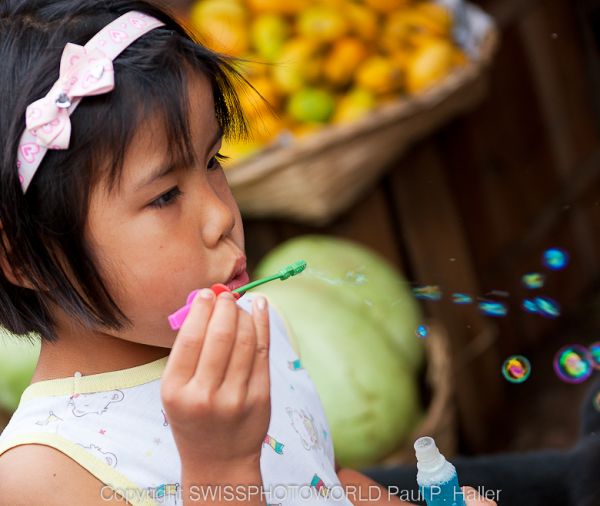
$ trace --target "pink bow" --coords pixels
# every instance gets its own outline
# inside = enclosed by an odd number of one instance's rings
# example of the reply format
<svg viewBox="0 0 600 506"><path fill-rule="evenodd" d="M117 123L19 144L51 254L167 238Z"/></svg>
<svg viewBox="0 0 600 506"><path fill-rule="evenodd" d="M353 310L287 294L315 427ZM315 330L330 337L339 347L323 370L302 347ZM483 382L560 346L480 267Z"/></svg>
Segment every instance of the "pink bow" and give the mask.
<svg viewBox="0 0 600 506"><path fill-rule="evenodd" d="M60 69L60 78L46 96L29 105L26 111L26 127L37 139L38 144L49 149L68 149L71 131L70 113L82 97L103 94L111 91L114 87L114 73L112 61L101 50L97 48L89 52L82 46L68 42L62 54Z"/></svg>

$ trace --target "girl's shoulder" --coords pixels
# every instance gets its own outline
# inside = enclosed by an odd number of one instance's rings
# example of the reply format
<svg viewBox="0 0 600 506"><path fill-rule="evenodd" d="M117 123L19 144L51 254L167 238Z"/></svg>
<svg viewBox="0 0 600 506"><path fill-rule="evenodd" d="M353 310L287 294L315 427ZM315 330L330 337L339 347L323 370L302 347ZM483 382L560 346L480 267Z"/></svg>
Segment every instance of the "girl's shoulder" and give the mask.
<svg viewBox="0 0 600 506"><path fill-rule="evenodd" d="M106 504L129 504L124 499L107 489L106 485L69 457L55 448L38 444L26 444L12 447L0 456L0 494L3 504L43 504L47 506L61 506L65 504L84 504L92 506Z"/></svg>

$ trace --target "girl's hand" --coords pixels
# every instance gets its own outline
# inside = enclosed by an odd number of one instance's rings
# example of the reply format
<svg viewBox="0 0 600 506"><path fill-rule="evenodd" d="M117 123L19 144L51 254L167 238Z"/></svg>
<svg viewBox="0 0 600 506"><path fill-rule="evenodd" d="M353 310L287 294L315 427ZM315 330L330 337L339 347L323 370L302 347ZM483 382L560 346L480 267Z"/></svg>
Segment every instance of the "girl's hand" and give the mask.
<svg viewBox="0 0 600 506"><path fill-rule="evenodd" d="M494 501L489 499L482 498L474 488L468 487L461 487L463 492L463 496L466 504L466 506L495 506L498 504Z"/></svg>
<svg viewBox="0 0 600 506"><path fill-rule="evenodd" d="M269 426L271 409L270 399L269 350L269 315L265 297L258 297L253 301L252 315L238 306L230 292L223 292L217 298L211 290L205 288L197 294L191 305L190 311L177 335L161 379L161 397L183 465L208 470L241 468L258 465L262 444ZM259 310L257 303L261 299L265 300L264 310Z"/></svg>

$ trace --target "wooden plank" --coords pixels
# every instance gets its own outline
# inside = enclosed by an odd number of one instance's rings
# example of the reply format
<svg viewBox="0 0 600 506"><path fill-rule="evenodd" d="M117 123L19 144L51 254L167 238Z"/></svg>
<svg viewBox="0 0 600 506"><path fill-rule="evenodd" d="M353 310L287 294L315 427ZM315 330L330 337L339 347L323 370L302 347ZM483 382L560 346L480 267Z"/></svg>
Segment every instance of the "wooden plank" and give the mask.
<svg viewBox="0 0 600 506"><path fill-rule="evenodd" d="M409 154L390 175L389 183L396 196L397 214L402 222L411 264L418 284L439 284L447 294L456 291L478 294L479 288L470 253L461 225L461 220L447 186L444 174L444 166L431 142L424 142L414 147ZM503 385L498 371L501 364L500 359L492 348L494 332L493 324L471 308L459 307L449 302L447 296L445 302L431 302L426 305L427 312L444 323L451 338L451 360L454 367L454 373L459 422L464 431L464 442L468 449L474 452L489 448L489 435L486 427L494 413L495 403L501 402Z"/></svg>

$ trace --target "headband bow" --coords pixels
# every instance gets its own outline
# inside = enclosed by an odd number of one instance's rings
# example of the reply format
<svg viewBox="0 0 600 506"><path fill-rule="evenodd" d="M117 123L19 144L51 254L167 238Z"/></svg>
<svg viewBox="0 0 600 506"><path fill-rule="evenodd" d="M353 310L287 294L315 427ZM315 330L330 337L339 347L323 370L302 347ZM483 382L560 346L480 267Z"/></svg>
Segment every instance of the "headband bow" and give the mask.
<svg viewBox="0 0 600 506"><path fill-rule="evenodd" d="M114 74L112 62L100 49L96 48L88 52L85 47L74 44L68 42L62 54L59 79L47 95L27 107L26 114L26 127L37 139L39 145L51 149L68 149L71 134L70 109L73 103L83 97L103 94L111 91L114 87Z"/></svg>
<svg viewBox="0 0 600 506"><path fill-rule="evenodd" d="M17 156L17 171L23 194L27 190L48 149L59 150L68 149L71 135L71 127L70 116L78 105L83 97L104 94L114 89L114 71L112 62L124 49L147 32L164 25L160 20L138 11L129 11L107 25L89 40L85 46L67 43L62 53L59 77L45 97L34 102L27 107L25 121L26 127L20 139Z"/></svg>

